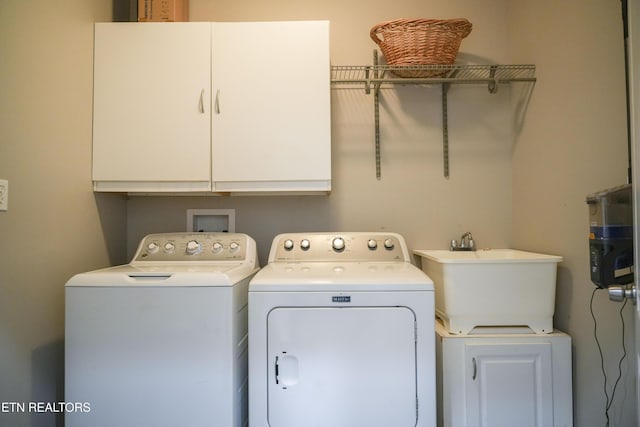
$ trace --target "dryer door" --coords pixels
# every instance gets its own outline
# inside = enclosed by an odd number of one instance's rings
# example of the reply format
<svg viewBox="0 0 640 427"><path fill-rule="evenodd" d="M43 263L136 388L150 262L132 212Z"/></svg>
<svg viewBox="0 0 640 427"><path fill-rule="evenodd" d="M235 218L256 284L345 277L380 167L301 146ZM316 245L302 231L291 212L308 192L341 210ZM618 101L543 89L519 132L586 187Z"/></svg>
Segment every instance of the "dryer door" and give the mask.
<svg viewBox="0 0 640 427"><path fill-rule="evenodd" d="M417 421L415 314L407 307L351 307L346 308L276 308L268 315L268 417L270 427L330 426L335 427L414 427Z"/></svg>

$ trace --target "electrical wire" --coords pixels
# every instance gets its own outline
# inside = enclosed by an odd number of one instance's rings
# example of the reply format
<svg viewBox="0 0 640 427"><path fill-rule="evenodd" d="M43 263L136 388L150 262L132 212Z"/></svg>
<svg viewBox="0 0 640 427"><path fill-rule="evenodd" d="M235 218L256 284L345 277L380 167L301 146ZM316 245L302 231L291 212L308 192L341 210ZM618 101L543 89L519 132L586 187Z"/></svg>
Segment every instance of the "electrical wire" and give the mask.
<svg viewBox="0 0 640 427"><path fill-rule="evenodd" d="M609 410L613 402L616 390L619 383L622 377L622 364L627 355L626 347L624 339L625 333L625 324L623 316L623 311L628 301L629 300L625 299L619 311L619 315L621 320L622 344L623 355L621 357L618 363L618 376L614 384L612 392L611 399L607 407L607 411Z"/></svg>
<svg viewBox="0 0 640 427"><path fill-rule="evenodd" d="M603 387L606 400L605 409L606 427L609 427L610 423L609 411L613 403L616 391L622 376L622 364L627 355L627 352L624 338L625 336L625 323L623 315L623 311L627 303L627 299L625 299L619 311L620 321L621 319L622 345L623 353L618 363L618 375L612 389L611 395L610 397L607 388L607 377L603 352L597 334L597 320L594 313L593 304L594 297L596 293L601 288L595 287L592 293L590 301L590 310L594 325L594 337L599 353L601 365L601 369L604 379L604 385Z"/></svg>

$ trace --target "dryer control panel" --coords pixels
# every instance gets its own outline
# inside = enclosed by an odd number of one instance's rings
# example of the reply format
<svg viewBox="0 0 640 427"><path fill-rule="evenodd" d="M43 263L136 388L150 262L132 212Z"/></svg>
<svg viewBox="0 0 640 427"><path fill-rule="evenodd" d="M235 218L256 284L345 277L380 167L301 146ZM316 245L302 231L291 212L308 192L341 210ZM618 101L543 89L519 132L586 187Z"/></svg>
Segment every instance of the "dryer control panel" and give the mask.
<svg viewBox="0 0 640 427"><path fill-rule="evenodd" d="M161 261L165 262L182 261L231 261L244 260L247 255L247 249L251 242L250 237L241 233L163 233L147 235L141 242L132 262L145 261Z"/></svg>
<svg viewBox="0 0 640 427"><path fill-rule="evenodd" d="M407 246L402 236L396 233L374 232L347 232L343 233L289 233L278 235L274 240L270 251L269 262L326 261L361 262L376 261L410 262Z"/></svg>

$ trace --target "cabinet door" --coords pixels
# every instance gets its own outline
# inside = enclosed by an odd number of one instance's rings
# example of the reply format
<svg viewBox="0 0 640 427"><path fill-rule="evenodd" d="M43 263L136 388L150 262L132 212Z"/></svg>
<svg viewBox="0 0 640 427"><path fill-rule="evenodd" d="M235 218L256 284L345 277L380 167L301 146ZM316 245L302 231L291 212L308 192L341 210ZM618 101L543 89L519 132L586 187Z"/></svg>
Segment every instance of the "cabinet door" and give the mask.
<svg viewBox="0 0 640 427"><path fill-rule="evenodd" d="M210 41L211 23L106 23L95 25L93 163L93 177L96 190L142 190L166 186L167 190L187 188L195 182L199 189L210 189ZM134 186L118 188L128 183Z"/></svg>
<svg viewBox="0 0 640 427"><path fill-rule="evenodd" d="M467 427L473 427L543 427L553 425L553 397L551 351L551 343L515 343L511 344L465 344L465 376L467 404Z"/></svg>
<svg viewBox="0 0 640 427"><path fill-rule="evenodd" d="M223 191L300 190L330 190L331 169L330 136L330 93L329 22L306 21L299 22L213 23L212 95L213 99L212 133L213 145L212 172L215 190Z"/></svg>

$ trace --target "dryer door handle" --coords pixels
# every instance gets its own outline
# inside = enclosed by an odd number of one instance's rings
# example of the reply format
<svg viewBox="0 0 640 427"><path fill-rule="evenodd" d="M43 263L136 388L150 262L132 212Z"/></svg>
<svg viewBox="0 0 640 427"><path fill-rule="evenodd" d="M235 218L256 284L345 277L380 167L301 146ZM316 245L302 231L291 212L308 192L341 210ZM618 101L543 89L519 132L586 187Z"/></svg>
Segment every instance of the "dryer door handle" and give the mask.
<svg viewBox="0 0 640 427"><path fill-rule="evenodd" d="M297 384L299 379L298 366L298 361L297 357L286 354L286 352L282 352L282 354L275 357L275 380L276 384L281 386L284 389Z"/></svg>

